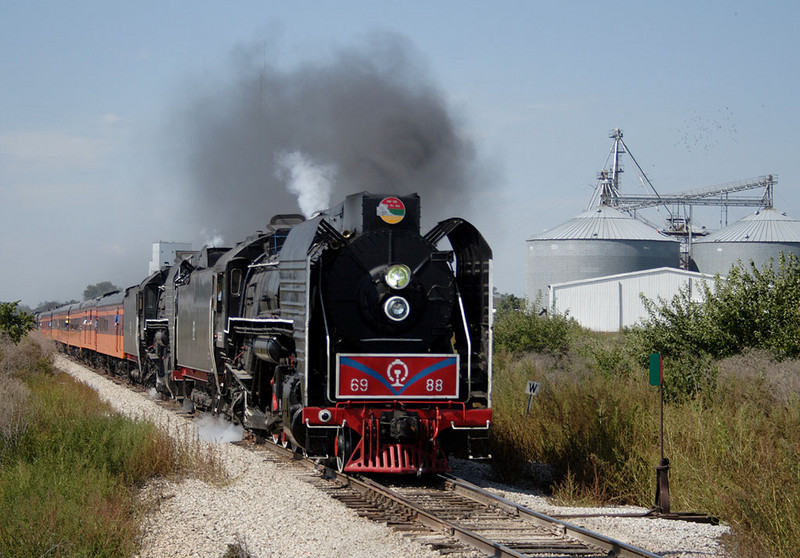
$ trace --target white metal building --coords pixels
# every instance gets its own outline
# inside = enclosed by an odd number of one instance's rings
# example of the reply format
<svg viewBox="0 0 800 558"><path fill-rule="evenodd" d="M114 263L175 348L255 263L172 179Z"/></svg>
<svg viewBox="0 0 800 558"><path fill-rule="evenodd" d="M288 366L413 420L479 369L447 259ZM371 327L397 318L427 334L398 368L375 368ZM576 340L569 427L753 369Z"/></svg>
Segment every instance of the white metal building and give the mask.
<svg viewBox="0 0 800 558"><path fill-rule="evenodd" d="M657 302L659 298L669 302L682 288L688 285L693 300L703 300L702 284L704 280L713 289L714 277L703 274L669 267L652 269L554 284L549 286L549 308L551 313L563 315L567 314L578 321L582 326L595 331L612 332L631 326L648 316L640 295Z"/></svg>
<svg viewBox="0 0 800 558"><path fill-rule="evenodd" d="M170 266L180 259L181 255L192 251L192 244L184 242L170 242L158 241L153 244L153 254L152 259L149 263L149 269L148 273L151 274L158 270L164 266Z"/></svg>

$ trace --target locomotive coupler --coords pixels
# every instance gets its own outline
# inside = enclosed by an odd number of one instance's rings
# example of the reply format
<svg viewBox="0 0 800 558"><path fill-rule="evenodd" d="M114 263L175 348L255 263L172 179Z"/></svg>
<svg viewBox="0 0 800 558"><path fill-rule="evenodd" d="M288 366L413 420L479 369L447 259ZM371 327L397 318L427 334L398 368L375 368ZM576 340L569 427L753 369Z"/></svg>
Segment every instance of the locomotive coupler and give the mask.
<svg viewBox="0 0 800 558"><path fill-rule="evenodd" d="M413 443L419 440L420 432L420 421L418 413L397 410L380 413L380 435L381 439L385 444L391 441L402 444Z"/></svg>

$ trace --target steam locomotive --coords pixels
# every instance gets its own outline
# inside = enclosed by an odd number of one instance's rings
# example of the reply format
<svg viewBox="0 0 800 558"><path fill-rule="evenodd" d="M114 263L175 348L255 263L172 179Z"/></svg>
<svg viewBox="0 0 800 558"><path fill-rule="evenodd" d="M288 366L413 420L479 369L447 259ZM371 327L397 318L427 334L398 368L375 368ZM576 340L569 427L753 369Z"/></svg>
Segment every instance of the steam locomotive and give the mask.
<svg viewBox="0 0 800 558"><path fill-rule="evenodd" d="M449 453L486 458L491 420L492 330L491 250L476 228L461 218L449 218L420 235L420 196L382 196L362 192L308 220L298 215L277 215L266 230L229 249L208 247L156 272L137 285L90 301L39 314L39 328L71 353L183 401L184 406L225 414L254 432L336 466L340 471L413 474L447 471ZM436 248L445 238L449 246Z"/></svg>

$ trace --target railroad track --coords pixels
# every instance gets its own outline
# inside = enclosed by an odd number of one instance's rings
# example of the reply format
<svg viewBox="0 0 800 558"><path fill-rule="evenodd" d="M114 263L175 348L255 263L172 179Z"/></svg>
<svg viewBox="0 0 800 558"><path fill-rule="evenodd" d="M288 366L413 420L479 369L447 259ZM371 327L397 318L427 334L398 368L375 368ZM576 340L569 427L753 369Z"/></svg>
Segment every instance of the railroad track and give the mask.
<svg viewBox="0 0 800 558"><path fill-rule="evenodd" d="M537 512L493 494L462 479L449 475L438 475L425 479L392 479L384 484L373 478L347 475L304 459L288 450L267 442L264 446L271 452L282 454L285 459L315 470L317 474L307 477L308 481L368 519L381 522L421 543L449 556L471 556L482 555L507 558L564 557L600 557L659 558L655 554Z"/></svg>
<svg viewBox="0 0 800 558"><path fill-rule="evenodd" d="M481 556L524 558L545 557L596 557L607 556L659 558L655 554L537 512L493 494L462 479L449 475L439 475L421 479L391 478L383 484L374 478L346 475L306 459L292 450L252 436L249 441L238 443L254 451L262 451L266 460L297 468L298 476L349 507L365 518L383 523L420 543L451 557ZM123 385L146 396L147 389L127 382L124 378L102 374L119 385ZM155 400L158 404L188 418L191 414L185 413L175 401Z"/></svg>

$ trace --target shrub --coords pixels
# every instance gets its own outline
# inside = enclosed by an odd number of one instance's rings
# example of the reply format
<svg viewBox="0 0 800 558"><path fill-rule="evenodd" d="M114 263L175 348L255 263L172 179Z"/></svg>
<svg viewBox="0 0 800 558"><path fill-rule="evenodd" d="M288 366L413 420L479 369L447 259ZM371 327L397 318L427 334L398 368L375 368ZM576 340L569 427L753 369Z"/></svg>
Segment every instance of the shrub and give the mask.
<svg viewBox="0 0 800 558"><path fill-rule="evenodd" d="M654 501L655 469L659 456L659 390L647 385L648 354L659 351L664 358L664 455L669 458L672 511L701 511L718 516L732 525L734 535L728 542L733 555L794 557L800 547L800 436L800 316L800 265L794 256L782 257L760 269L739 264L725 278L704 287L705 302L695 302L686 289L669 301L645 301L651 316L642 326L611 336L598 335L523 311L499 311L495 322L494 421L492 437L495 474L504 479L520 478L532 462L549 464L553 473L549 487L556 498L572 501L625 502L649 507ZM525 382L531 378L543 383L526 419Z"/></svg>
<svg viewBox="0 0 800 558"><path fill-rule="evenodd" d="M591 370L591 361L570 360L567 368L560 366L567 361L528 355L521 359L499 358L496 367L495 396L495 421L493 429L493 453L495 472L502 478L517 479L525 472L527 462L547 463L551 468L554 483L552 487L560 497L576 500L639 502L653 482L647 473L655 454L653 438L657 422L654 414L656 399L647 393L646 382L642 373L637 381L631 375L607 376ZM536 379L542 383L540 394L534 399L529 416L525 417L528 398L523 392L527 379Z"/></svg>
<svg viewBox="0 0 800 558"><path fill-rule="evenodd" d="M24 379L32 375L53 373L52 361L55 350L52 344L37 332L32 332L24 340L17 344L12 343L6 336L5 340L0 334L0 377L4 376Z"/></svg>
<svg viewBox="0 0 800 558"><path fill-rule="evenodd" d="M14 343L18 343L28 332L36 327L36 321L33 315L26 312L19 311L17 307L20 301L14 302L0 302L0 331L5 332Z"/></svg>
<svg viewBox="0 0 800 558"><path fill-rule="evenodd" d="M529 308L524 310L510 309L506 311L498 311L495 317L493 331L494 345L495 351L522 352L526 351L539 352L548 352L554 354L565 354L570 346L573 332L580 329L575 321L566 316L540 316Z"/></svg>
<svg viewBox="0 0 800 558"><path fill-rule="evenodd" d="M665 456L671 460L670 481L672 511L699 511L718 516L732 526L734 535L726 542L732 555L793 557L800 546L800 494L796 489L800 474L800 360L776 359L771 351L763 348L715 361L708 355L696 359L671 357L665 360L665 391L667 398L664 410ZM659 458L659 390L648 385L645 361L637 364L616 337L584 336L564 355L499 353L495 359L494 404L495 417L492 433L493 467L498 478L519 480L530 468L530 462L549 464L553 476L545 485L557 499L570 502L616 502L652 507L656 477L654 468ZM543 383L526 419L527 398L523 389L530 378Z"/></svg>
<svg viewBox="0 0 800 558"><path fill-rule="evenodd" d="M712 290L707 284L704 288L705 302L693 301L687 289L683 290L670 301L644 301L650 317L633 333L643 351L655 351L671 357L683 356L692 357L705 354L715 358L724 358L753 348L769 350L777 359L800 357L800 263L794 255L781 255L777 263L772 260L759 269L752 263L748 266L741 264L732 267L724 281L717 277Z"/></svg>
<svg viewBox="0 0 800 558"><path fill-rule="evenodd" d="M586 360L586 367L608 377L612 377L629 374L633 371L641 368L641 359L637 360L637 355L628 348L625 337L618 334L594 334L587 331L576 337L573 347L576 353Z"/></svg>
<svg viewBox="0 0 800 558"><path fill-rule="evenodd" d="M705 400L712 397L718 381L718 369L713 358L706 354L698 355L683 355L663 358L664 390L664 397L667 402L686 402L696 399ZM642 364L637 368L644 368L648 366L647 359L642 359Z"/></svg>
<svg viewBox="0 0 800 558"><path fill-rule="evenodd" d="M667 444L673 466L671 483L678 505L685 509L697 507L722 518L732 526L735 536L730 542L737 556L795 556L800 543L800 496L796 489L800 476L797 464L800 459L800 393L797 382L800 363L776 363L763 351L734 357L719 362L719 381L712 395L702 405L698 401L668 408L667 429L669 437Z"/></svg>
<svg viewBox="0 0 800 558"><path fill-rule="evenodd" d="M20 380L33 372L51 372L50 363L51 353L46 350L32 337L18 344L13 344L8 336L0 338L0 465L3 462L5 455L12 451L24 435L31 420L32 414L29 388Z"/></svg>

